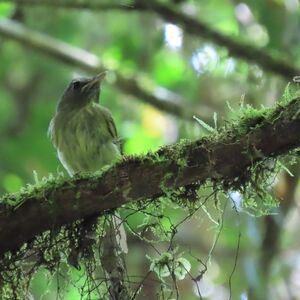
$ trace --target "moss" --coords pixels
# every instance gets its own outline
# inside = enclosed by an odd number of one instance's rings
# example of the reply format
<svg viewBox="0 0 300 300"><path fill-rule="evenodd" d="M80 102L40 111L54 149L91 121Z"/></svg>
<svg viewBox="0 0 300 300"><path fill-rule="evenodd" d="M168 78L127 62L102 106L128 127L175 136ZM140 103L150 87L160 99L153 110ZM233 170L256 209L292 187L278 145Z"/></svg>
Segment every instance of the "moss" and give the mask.
<svg viewBox="0 0 300 300"><path fill-rule="evenodd" d="M299 154L297 149L286 156L274 158L265 158L254 150L246 153L251 157L260 157L260 161L252 159L253 163L240 176L232 178L221 178L217 176L213 179L195 183L175 189L170 189L170 181L177 177L173 172L178 172L189 165L185 157L187 150L194 142L182 140L178 144L163 147L156 152L150 152L146 155L124 157L117 161L115 165L107 167L94 174L78 174L73 178L66 181L60 173L57 177L51 174L46 178L38 179L36 174L36 185L28 185L18 193L3 196L0 200L1 209L16 209L26 201L34 201L38 198L51 203L53 193L57 190L63 190L76 187L80 183L86 184L89 188L94 189L98 182L99 178L119 167L130 167L135 164L146 164L150 166L163 162L169 168L159 186L164 195L157 201L151 199L127 204L127 209L143 215L142 222L137 226L139 231L132 230L133 234L150 243L165 241L170 241L170 249L173 245L173 240L179 226L200 208L207 204L207 200L214 199L216 208L222 196L227 196L229 191L238 191L242 193L244 209L255 215L262 215L270 212L278 203L272 195L270 188L272 184L269 180L282 170L286 170L285 163L286 157L289 162ZM73 249L79 246L81 233L81 222L78 221L58 229L45 232L24 245L18 251L5 253L0 263L0 287L1 299L24 299L32 277L37 270L44 268L52 274L62 272L64 268L69 268L67 262L71 255ZM259 128L265 123L274 124L281 115L284 107L292 106L285 118L290 119L299 115L300 111L298 103L300 99L291 99L288 91L283 100L278 103L275 109L264 108L258 109L246 106L235 112L231 122L227 122L218 130L196 142L196 145L206 147L212 143L225 141L232 137L237 141L254 128ZM97 265L94 260L81 257L80 261L84 275L87 279L90 291L82 290L82 295L92 294L93 289L98 282L94 277L94 270ZM177 220L177 224L173 224L171 218L165 212L170 208L178 207L187 212L187 217L182 221ZM104 233L103 228L99 224L96 245L100 245L100 240ZM122 196L127 199L132 191L129 185L123 192ZM148 229L154 235L146 239L144 234ZM75 200L79 201L81 194L79 190L75 193ZM28 261L27 256L35 257L35 263ZM99 223L103 225L103 217Z"/></svg>
<svg viewBox="0 0 300 300"><path fill-rule="evenodd" d="M26 198L26 201L30 201L30 199L47 199L51 202L51 197L47 196L52 192L56 190L61 189L67 184L71 184L71 182L66 182L65 178L64 178L63 174L59 173L56 177L51 173L48 177L44 177L33 185L28 183L25 187L21 188L20 192L16 193L10 194L5 195L0 198L0 205L5 209L15 209L22 205Z"/></svg>
<svg viewBox="0 0 300 300"><path fill-rule="evenodd" d="M47 231L36 237L29 243L23 245L18 251L5 253L1 260L0 269L0 296L2 300L14 299L19 300L27 298L30 283L35 273L39 270L43 269L47 274L48 280L55 279L58 273L66 280L76 285L84 274L88 283L85 287L81 287L80 292L82 299L91 298L95 297L95 286L102 283L95 277L94 271L98 264L95 259L82 257L80 260L81 271L72 270L72 274L65 271L70 268L67 262L71 254L73 249L79 245L79 239L82 223L77 221L67 226L63 226L60 230L53 230ZM62 292L62 282L58 283L58 293ZM101 232L101 228L96 231ZM98 235L100 240L102 235ZM60 295L61 299L65 297Z"/></svg>
<svg viewBox="0 0 300 300"><path fill-rule="evenodd" d="M166 195L171 191L170 186L169 182L171 178L172 179L174 175L173 173L169 172L170 173L166 173L161 181L160 185L159 186L162 192Z"/></svg>
<svg viewBox="0 0 300 300"><path fill-rule="evenodd" d="M81 192L79 191L78 190L75 194L75 199L80 199L81 195Z"/></svg>
<svg viewBox="0 0 300 300"><path fill-rule="evenodd" d="M132 190L130 185L128 185L126 189L122 191L122 196L125 200L126 198L128 202L130 201L129 194L130 196L131 190Z"/></svg>

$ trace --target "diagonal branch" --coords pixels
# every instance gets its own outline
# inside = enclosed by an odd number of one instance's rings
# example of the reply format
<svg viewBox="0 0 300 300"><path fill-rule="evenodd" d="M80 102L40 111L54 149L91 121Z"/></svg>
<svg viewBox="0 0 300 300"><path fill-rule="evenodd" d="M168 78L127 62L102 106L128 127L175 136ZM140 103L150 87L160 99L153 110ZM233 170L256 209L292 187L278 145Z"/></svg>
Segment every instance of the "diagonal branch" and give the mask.
<svg viewBox="0 0 300 300"><path fill-rule="evenodd" d="M137 0L135 9L146 10L153 11L165 20L179 25L188 33L196 36L205 38L213 42L217 45L227 48L230 55L256 64L268 71L270 71L283 77L289 81L296 75L300 74L300 69L291 64L280 55L275 56L270 52L263 49L260 49L248 43L238 41L215 30L206 24L187 14L161 3L157 1L139 1Z"/></svg>
<svg viewBox="0 0 300 300"><path fill-rule="evenodd" d="M22 24L12 20L6 19L0 19L0 36L16 41L24 46L52 57L64 63L80 69L93 75L108 68L105 63L100 61L97 56L79 48L70 45L59 40L27 28ZM136 77L132 77L124 76L121 71L114 70L115 80L115 84L120 90L152 105L165 112L191 120L193 115L197 115L206 118L207 116L207 110L203 109L199 110L192 109L181 104L183 101L180 96L162 87L156 86L147 89L140 78L144 78L141 74L137 74Z"/></svg>
<svg viewBox="0 0 300 300"><path fill-rule="evenodd" d="M162 148L154 153L150 153L144 156L126 157L99 175L73 178L60 183L49 183L46 188L35 189L31 192L20 194L9 194L2 198L0 213L0 253L17 248L45 230L52 229L96 213L103 213L108 210L114 209L130 202L139 201L164 195L168 191L193 184L201 185L208 180L227 186L236 187L245 183L250 175L249 167L258 162L284 154L300 146L300 98L296 98L287 103L279 103L274 109L264 110L255 114L242 117L240 123L224 129L211 137L191 142L183 142ZM10 203L18 203L13 208Z"/></svg>
<svg viewBox="0 0 300 300"><path fill-rule="evenodd" d="M0 0L0 2L8 2L17 3L23 5L33 5L58 7L72 9L101 10L113 10L111 9L124 10L131 12L138 11L155 13L161 17L166 21L179 25L188 33L196 36L205 38L215 43L215 44L226 48L232 56L254 63L266 70L279 75L285 78L289 81L295 76L300 74L300 68L295 66L284 59L282 57L279 53L275 55L271 52L256 47L248 43L238 41L215 30L203 22L179 10L178 7L173 8L157 1L137 0L131 2L130 5L123 5L119 3L103 3L96 1L88 1L80 2L64 0L65 1L57 0Z"/></svg>

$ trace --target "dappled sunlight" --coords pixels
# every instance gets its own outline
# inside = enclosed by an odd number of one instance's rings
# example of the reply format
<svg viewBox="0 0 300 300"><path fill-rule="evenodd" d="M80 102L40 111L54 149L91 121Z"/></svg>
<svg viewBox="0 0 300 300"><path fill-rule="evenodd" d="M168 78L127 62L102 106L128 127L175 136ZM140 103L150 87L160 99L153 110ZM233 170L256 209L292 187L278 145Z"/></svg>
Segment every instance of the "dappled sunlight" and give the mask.
<svg viewBox="0 0 300 300"><path fill-rule="evenodd" d="M299 83L300 69L299 0L248 1L130 0L121 1L23 0L0 0L0 257L0 300L21 299L112 300L118 291L115 282L126 288L131 297L117 295L123 300L147 299L268 300L296 300L300 293L300 225L299 162L300 133ZM127 255L120 246L122 226L129 250ZM125 264L115 272L107 271L119 258ZM107 76L100 82L95 75L107 70ZM50 121L55 114L58 121L50 126L50 137L48 131ZM74 167L68 176L65 165Z"/></svg>
<svg viewBox="0 0 300 300"><path fill-rule="evenodd" d="M166 24L164 30L164 36L165 42L168 47L173 50L177 50L181 48L183 40L183 31L177 26L173 24Z"/></svg>

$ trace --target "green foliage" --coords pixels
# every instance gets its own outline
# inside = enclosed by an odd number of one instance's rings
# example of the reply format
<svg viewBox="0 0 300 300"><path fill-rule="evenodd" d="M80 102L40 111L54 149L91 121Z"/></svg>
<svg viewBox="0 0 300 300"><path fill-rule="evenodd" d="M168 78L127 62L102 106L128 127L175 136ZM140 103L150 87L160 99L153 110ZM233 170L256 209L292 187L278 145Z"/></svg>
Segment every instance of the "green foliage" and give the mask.
<svg viewBox="0 0 300 300"><path fill-rule="evenodd" d="M266 159L260 160L253 159L253 163L248 168L244 178L238 178L208 181L206 186L198 184L179 188L177 190L171 189L169 183L174 177L174 173L167 173L160 186L165 195L159 201L143 202L135 204L130 204L125 208L130 211L143 213L143 219L134 225L128 222L128 227L133 234L144 242L154 245L164 242L169 242L168 251L160 253L159 258L151 258L150 271L156 273L161 280L163 287L165 278L170 278L175 281L184 279L191 270L191 262L183 257L176 244L175 240L179 227L193 216L202 208L207 218L219 228L217 236L208 255L208 262L210 259L220 233L221 233L220 220L215 220L207 203L214 196L216 209L220 209L218 195L231 190L239 190L243 195L243 209L257 216L268 214L278 205L277 200L271 196L269 187L273 183L269 180L282 169L286 170L284 163L278 160L278 164L274 159ZM2 275L7 284L2 287L3 297L21 299L35 273L43 266L52 274L63 271L58 269L59 263L67 264L74 248L80 246L80 221L62 228L58 231L51 230L44 233L34 239L15 253L8 253L3 260ZM94 175L82 174L67 182L63 179L63 174L53 175L39 179L38 174L34 171L35 184L21 188L19 193L3 196L0 203L7 208L16 209L21 205L26 197L32 199L41 198L51 202L51 192L63 187L74 185L76 179L89 177L96 180L109 170L108 166ZM212 132L203 139L207 143L225 140L228 135L232 135L238 138L246 134L252 129L261 126L263 120L271 123L276 116L275 112L279 108L257 110L248 105L238 110L231 124L227 123L217 131L201 121L200 124ZM183 140L174 147L166 147L158 153L150 153L144 157L134 159L142 161L165 162L171 158L181 168L186 167L186 163L182 158L182 152L186 147L193 146L191 141ZM81 296L88 294L91 298L94 294L93 290L97 285L97 292L101 295L105 286L95 279L92 271L96 266L96 260L86 260L82 257L83 265L85 272L79 278L85 277L88 283L87 287L81 292ZM32 252L39 257L38 263L30 266L29 270L18 266L18 261L24 260L28 252ZM96 245L100 245L104 232L103 217L99 224ZM173 206L173 210L180 209L186 212L186 216L182 219L167 210ZM17 177L9 176L6 183L8 187L18 184ZM287 106L294 101L285 99L285 103L279 103L277 107ZM207 196L202 200L205 188L211 192L206 191ZM121 160L116 164L121 164L125 161ZM208 266L204 264L204 273ZM247 153L252 156L258 153ZM70 278L70 283L75 279ZM94 253L98 250L94 248Z"/></svg>
<svg viewBox="0 0 300 300"><path fill-rule="evenodd" d="M255 65L233 57L241 52L219 47L202 35L190 35L181 27L181 45L172 49L171 43L176 39L176 32L167 40L166 20L156 14L129 10L132 1L85 1L69 1L69 3L106 3L119 5L118 9L102 11L28 5L21 6L10 3L0 3L0 17L12 17L30 28L95 53L111 72L102 87L100 102L112 111L127 155L144 154L177 141L181 141L171 156L180 170L189 163L181 157L181 148L190 146L190 140L199 139L206 129L204 141L210 142L234 134L242 136L254 128L259 128L262 120L274 121L269 109L280 96L285 94L277 104L277 110L299 95L299 84L291 84L286 88L286 81L274 76ZM245 291L264 291L255 299L267 299L266 291L273 293L268 299L276 299L275 294L283 294L279 287L284 286L295 294L295 285L289 283L290 274L298 274L296 269L298 236L290 223L283 228L281 220L288 209L284 206L277 219L279 210L275 184L285 185L278 174L293 173L295 181L299 177L291 165L299 155L296 151L287 156L254 162L241 177L230 180L207 182L199 188L199 184L171 191L169 185L174 178L170 172L160 184L164 197L122 207L121 213L128 230L129 251L128 260L129 279L144 285L131 284L147 298L176 299L176 280L184 280L179 285L181 299L199 299L197 292L193 291L192 284L212 282L207 299L227 299L229 291L233 299L239 299ZM1 208L17 209L26 196L45 197L50 201L49 190L60 188L66 182L56 155L46 134L49 122L54 113L56 103L73 74L87 75L83 71L55 58L34 51L1 36L0 55L0 178ZM14 253L7 253L0 264L2 299L24 299L29 296L23 292L29 289L35 299L43 298L80 299L103 299L107 289L105 279L95 263L82 259L80 272L67 263L72 247L78 243L79 222L46 232ZM275 1L247 0L242 3L227 0L197 1L179 1L161 0L180 12L192 13L196 18L239 42L246 42L278 53L289 58L295 67L300 61L298 14L297 1ZM114 69L126 76L133 76L143 88L154 94L164 91L157 86L172 90L179 98L184 109L189 107L199 122L191 120L185 121L141 103L144 99L129 87L121 88L115 80ZM266 280L254 268L266 261L259 256L266 251L262 242L267 236L268 219L262 216L271 212L278 227L272 230L272 237L278 232L283 234L283 245L269 244L282 259L273 259L272 272L265 274ZM233 268L239 230L243 234L237 266L230 289L227 282ZM149 153L148 160L168 162L168 158ZM240 204L229 197L232 190L240 193ZM98 243L103 235L103 216L98 225ZM161 282L145 279L150 269ZM94 175L81 174L78 178L89 176L94 181L105 169ZM247 153L251 157L260 154L255 151ZM150 263L145 257L145 253L151 258ZM99 248L95 247L95 253L99 253ZM81 196L77 193L75 201ZM254 219L253 215L263 217Z"/></svg>
<svg viewBox="0 0 300 300"><path fill-rule="evenodd" d="M183 280L187 274L191 269L191 265L189 261L180 255L176 255L176 250L173 250L175 251L162 253L159 258L154 259L147 256L150 261L151 261L150 270L155 272L160 279L162 280L166 277L174 276L179 280Z"/></svg>
<svg viewBox="0 0 300 300"><path fill-rule="evenodd" d="M36 172L34 172L35 184L28 184L24 187L20 187L22 183L19 177L15 176L16 175L11 175L5 178L4 184L6 188L14 190L18 187L18 192L11 194L7 194L3 195L0 199L0 205L8 209L16 209L24 203L25 198L29 197L30 199L43 198L47 198L46 195L48 195L49 191L55 191L55 189L61 188L65 183L64 176L62 173L58 173L55 177L51 172L48 177L44 177L40 180L39 180ZM49 201L51 201L51 197L49 197Z"/></svg>
<svg viewBox="0 0 300 300"><path fill-rule="evenodd" d="M14 5L10 3L0 3L0 16L2 17L6 17L10 16L14 9Z"/></svg>
<svg viewBox="0 0 300 300"><path fill-rule="evenodd" d="M10 193L19 191L23 185L22 179L18 176L14 174L7 174L3 179L3 187L4 187L6 191Z"/></svg>
<svg viewBox="0 0 300 300"><path fill-rule="evenodd" d="M186 67L184 61L179 54L164 50L156 54L154 61L153 67L154 69L153 73L155 81L160 84L167 87L172 87L172 86L176 87L180 81L184 79L182 75L186 72Z"/></svg>
<svg viewBox="0 0 300 300"><path fill-rule="evenodd" d="M209 132L212 133L216 132L215 131L215 129L200 119L195 116L194 117L194 118L199 124L200 125Z"/></svg>

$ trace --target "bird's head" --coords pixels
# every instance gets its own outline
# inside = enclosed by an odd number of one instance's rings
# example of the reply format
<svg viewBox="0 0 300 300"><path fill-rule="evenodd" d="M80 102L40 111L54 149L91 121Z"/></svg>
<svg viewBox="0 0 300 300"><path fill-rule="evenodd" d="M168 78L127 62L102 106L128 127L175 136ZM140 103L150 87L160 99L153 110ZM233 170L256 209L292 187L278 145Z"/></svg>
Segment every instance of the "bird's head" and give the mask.
<svg viewBox="0 0 300 300"><path fill-rule="evenodd" d="M57 111L72 111L81 109L87 105L92 102L98 102L102 80L105 78L107 71L105 71L91 78L77 78L72 80L64 92L58 104Z"/></svg>

